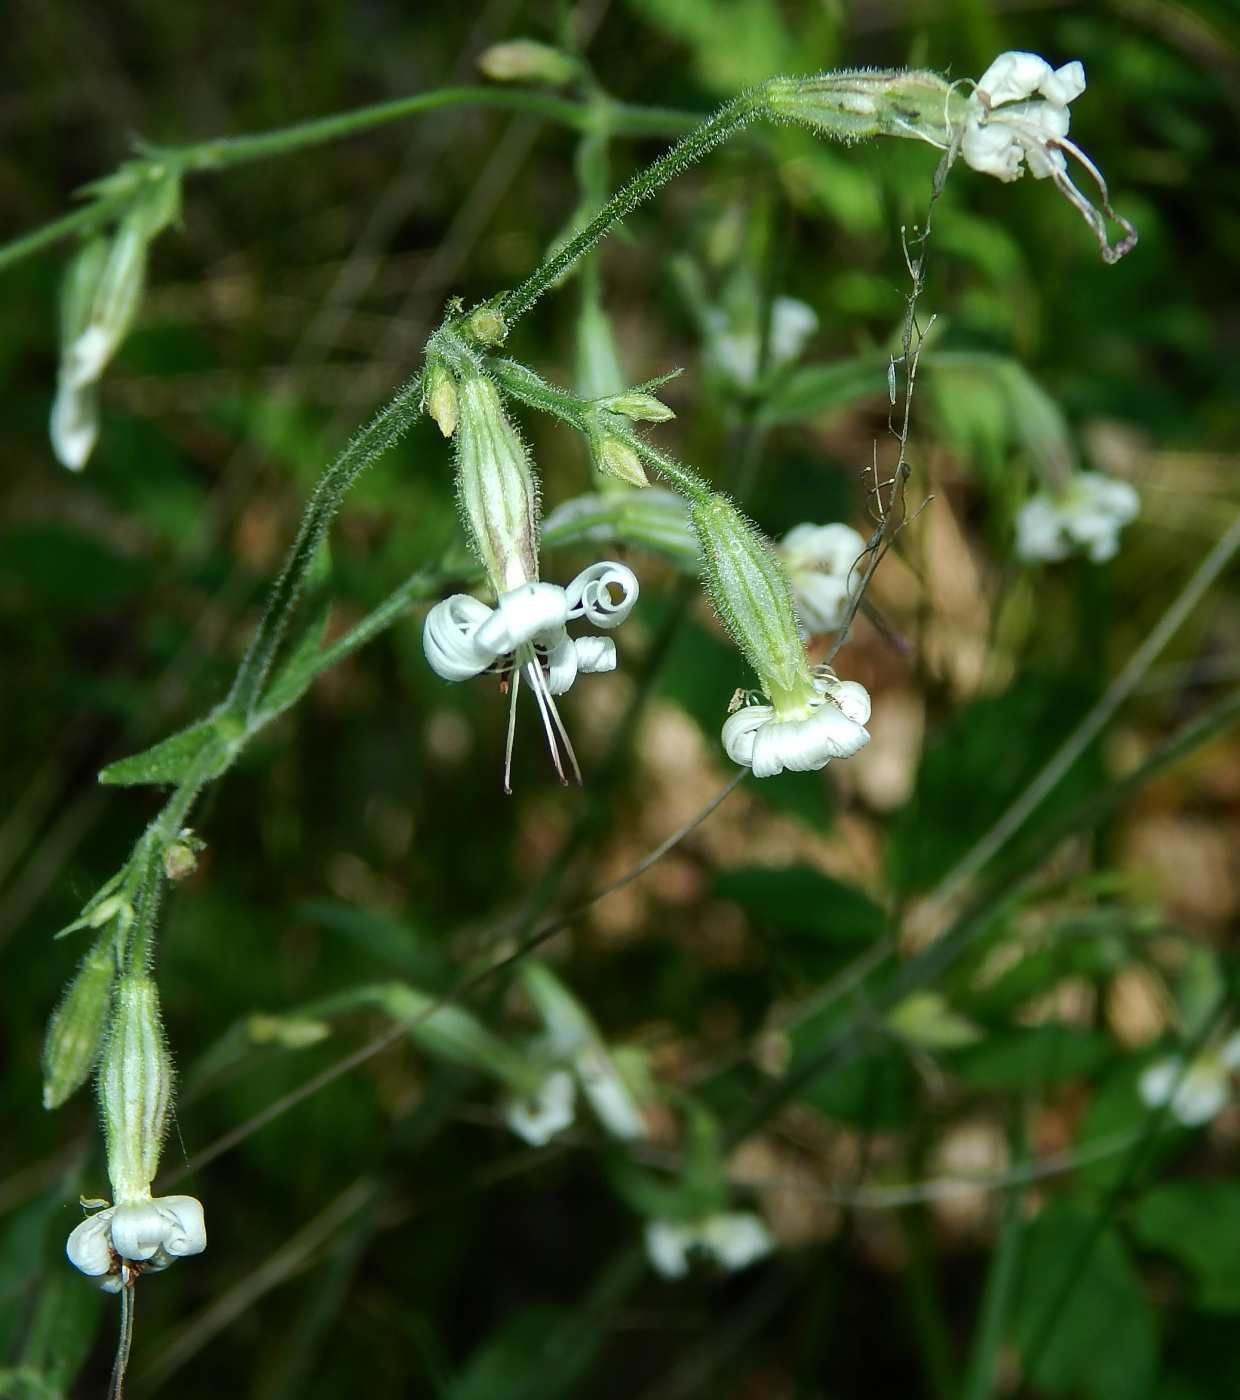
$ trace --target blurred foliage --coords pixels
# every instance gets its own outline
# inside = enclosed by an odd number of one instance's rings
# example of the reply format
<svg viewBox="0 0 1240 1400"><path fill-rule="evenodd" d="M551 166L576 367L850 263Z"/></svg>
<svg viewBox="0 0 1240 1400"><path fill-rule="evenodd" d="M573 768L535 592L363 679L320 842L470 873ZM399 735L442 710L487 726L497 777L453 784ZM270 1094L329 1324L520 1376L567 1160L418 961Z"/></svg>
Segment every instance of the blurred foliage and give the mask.
<svg viewBox="0 0 1240 1400"><path fill-rule="evenodd" d="M956 958L936 967L928 897L1073 730L1240 507L1240 22L1226 0L943 0L589 0L573 18L602 88L625 102L701 114L769 74L910 63L973 76L1007 46L1084 62L1090 80L1072 129L1142 233L1136 252L1108 269L1073 211L1042 182L1004 186L959 167L935 209L922 318L934 315L914 411L910 505L934 497L901 536L837 665L874 695L871 746L823 773L750 780L648 872L571 920L544 953L647 1098L647 1140L629 1156L588 1115L543 1149L512 1138L491 1082L406 1035L194 1172L211 1247L140 1287L131 1394L510 1399L583 1395L645 1400L1015 1396L1208 1400L1240 1385L1240 1105L1193 1130L1168 1125L1140 1099L1141 1072L1178 1048L1191 1055L1233 1027L1240 886L1240 740L1225 733L1094 824L1074 816L1240 678L1240 608L1234 567L1196 611L1134 697L983 876L990 895ZM0 1114L0 1394L28 1399L104 1393L116 1311L63 1260L63 1238L107 1180L88 1094L51 1115L40 1109L41 1030L85 944L51 937L118 866L156 806L148 789L100 789L95 772L194 722L223 696L314 481L350 433L410 375L449 295L482 301L529 274L578 208L574 134L537 115L464 107L432 112L311 150L186 181L182 222L155 243L142 313L104 380L101 443L80 477L54 464L45 434L56 374L56 296L67 244L0 271L4 470L0 493ZM491 686L444 686L425 667L415 614L333 669L256 741L194 819L207 847L169 909L157 967L181 1085L168 1172L389 1026L379 998L348 995L400 979L435 994L488 966L531 916L572 910L689 822L731 776L717 739L730 694L753 680L697 596L658 557L631 549L644 597L621 635L622 668L567 697L587 785L561 791L523 715L510 799L499 788L506 710ZM909 142L830 148L800 131L753 128L633 214L600 254L603 295L632 382L685 369L661 391L679 417L655 435L779 534L803 520L866 525L866 471L891 457L886 376L908 295L899 231L923 222L937 153ZM0 15L0 225L13 238L71 208L74 191L123 162L134 134L163 145L258 131L476 78L476 55L506 37L558 42L566 18L547 0L493 0L470 6L39 0ZM448 452L424 422L352 489L332 531L331 639L430 560L460 557ZM1145 504L1114 563L1022 567L1012 557L1013 515L1037 484L1078 463L1134 482ZM780 1252L734 1276L702 1260L681 1280L659 1279L641 1255L642 1200L688 1201L725 1169L734 1204L760 1210ZM739 386L705 352L691 289L757 318L778 295L806 301L819 323L800 360ZM507 349L557 383L569 383L580 295L572 280L518 328ZM551 506L593 488L582 443L525 415ZM523 1047L539 1029L518 981L494 977L466 1000L476 1021ZM608 151L613 186L664 149L661 137L618 138ZM566 577L592 557L580 542L549 552L548 577ZM899 970L924 966L932 981L909 994Z"/></svg>

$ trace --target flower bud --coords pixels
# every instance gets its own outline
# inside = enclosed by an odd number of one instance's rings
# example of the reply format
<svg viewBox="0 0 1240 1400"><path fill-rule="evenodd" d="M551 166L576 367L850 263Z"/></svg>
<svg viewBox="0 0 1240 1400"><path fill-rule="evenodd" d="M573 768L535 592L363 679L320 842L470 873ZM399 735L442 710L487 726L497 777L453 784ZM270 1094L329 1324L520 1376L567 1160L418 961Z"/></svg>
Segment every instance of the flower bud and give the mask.
<svg viewBox="0 0 1240 1400"><path fill-rule="evenodd" d="M43 1102L46 1109L54 1109L64 1103L88 1078L98 1058L112 1002L112 987L117 972L113 938L105 934L90 950L60 1004L50 1019L43 1051Z"/></svg>
<svg viewBox="0 0 1240 1400"><path fill-rule="evenodd" d="M106 1136L109 1174L118 1204L146 1197L157 1170L171 1100L173 1073L161 1023L158 991L154 981L147 973L123 975L117 982L114 1014L100 1073L100 1098Z"/></svg>
<svg viewBox="0 0 1240 1400"><path fill-rule="evenodd" d="M528 454L517 432L505 414L496 385L482 375L472 371L463 375L458 385L460 420L455 434L458 499L474 551L497 597L538 577L538 505L536 488Z"/></svg>
<svg viewBox="0 0 1240 1400"><path fill-rule="evenodd" d="M636 452L626 443L614 438L604 438L597 444L596 459L600 471L631 486L642 488L651 486L642 463Z"/></svg>
<svg viewBox="0 0 1240 1400"><path fill-rule="evenodd" d="M806 708L815 695L786 575L771 550L731 502L718 494L692 504L689 511L701 544L702 577L718 615L761 679L763 689L778 710Z"/></svg>
<svg viewBox="0 0 1240 1400"><path fill-rule="evenodd" d="M676 416L673 410L653 396L633 389L601 399L599 406L611 412L617 413L636 421L663 422L671 420Z"/></svg>
<svg viewBox="0 0 1240 1400"><path fill-rule="evenodd" d="M433 361L428 368L425 401L427 411L437 424L443 436L450 439L455 431L459 418L459 402L455 384L449 371L440 361Z"/></svg>
<svg viewBox="0 0 1240 1400"><path fill-rule="evenodd" d="M492 346L502 343L508 332L507 324L498 310L488 305L483 305L474 309L466 318L463 324L464 331L477 343L484 346Z"/></svg>
<svg viewBox="0 0 1240 1400"><path fill-rule="evenodd" d="M494 81L541 83L553 86L560 86L570 81L577 73L577 64L571 56L557 49L530 39L517 39L492 45L481 54L476 61L479 70Z"/></svg>
<svg viewBox="0 0 1240 1400"><path fill-rule="evenodd" d="M951 144L953 125L963 122L968 100L937 73L921 70L853 70L801 78L773 78L764 87L767 111L774 120L798 123L835 138L848 141L881 135L898 136L924 140L942 149Z"/></svg>

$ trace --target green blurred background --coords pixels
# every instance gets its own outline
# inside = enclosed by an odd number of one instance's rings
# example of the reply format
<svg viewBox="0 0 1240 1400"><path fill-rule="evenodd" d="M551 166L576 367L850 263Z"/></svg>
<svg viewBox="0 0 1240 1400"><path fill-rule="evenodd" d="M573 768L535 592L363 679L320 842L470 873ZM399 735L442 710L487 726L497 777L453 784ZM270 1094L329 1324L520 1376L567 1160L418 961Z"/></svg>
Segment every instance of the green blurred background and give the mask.
<svg viewBox="0 0 1240 1400"><path fill-rule="evenodd" d="M961 1051L871 1029L859 1055L764 1116L731 1161L784 1247L753 1270L663 1282L640 1263L640 1221L611 1189L608 1150L586 1121L551 1149L527 1150L502 1129L491 1088L400 1043L266 1126L182 1185L206 1203L211 1248L140 1288L131 1394L449 1397L453 1400L960 1397L1001 1220L1016 1246L993 1393L1131 1400L1234 1396L1240 1384L1240 1110L1028 1188L888 1209L841 1205L851 1190L1001 1168L1017 1152L1068 1152L1139 1121L1136 1074L1192 1027L1203 995L1227 1024L1240 904L1240 744L1223 739L1141 793L1092 837L1067 841L936 988L982 1037ZM912 63L972 77L1009 46L1086 64L1072 134L1101 166L1141 245L1111 269L1067 203L1031 179L1009 188L960 167L936 210L923 312L938 315L915 417L912 497L936 496L874 584L883 626L864 621L837 664L876 696L875 743L851 764L745 785L671 856L556 938L549 957L613 1040L643 1047L658 1079L739 1123L829 1024L780 1031L779 1008L804 1003L922 897L999 814L1138 644L1239 506L1240 16L1226 0L594 0L573 17L601 85L623 101L701 113L770 74ZM158 240L140 322L106 376L101 445L80 478L53 462L45 431L56 371L55 305L63 246L0 273L0 1006L0 1394L102 1394L116 1317L60 1256L79 1193L105 1193L95 1111L86 1092L54 1115L40 1109L41 1029L82 949L50 938L120 863L156 805L149 790L102 791L94 772L191 721L222 696L312 484L340 444L412 371L448 296L485 299L531 272L576 206L572 135L535 116L465 108L416 118L324 147L188 182L183 224ZM708 801L731 775L716 735L745 664L667 566L634 551L644 599L621 636L622 671L568 697L587 787L561 791L525 714L510 800L498 791L506 708L487 685L445 686L427 670L413 616L325 678L248 753L195 819L208 850L171 905L157 966L182 1092L165 1166L191 1156L386 1024L365 1010L333 1020L331 1038L298 1050L254 1041L233 1072L211 1076L205 1054L244 1019L396 976L442 991L504 940L503 919L550 868L560 905L619 875ZM706 370L683 268L721 301L744 285L808 301L820 318L807 363L884 356L908 292L898 231L923 221L937 153L909 142L830 148L802 132L752 130L634 214L603 252L604 298L633 381L685 367L665 393L680 417L659 439L742 497L765 531L838 519L865 527L863 475L875 440L889 453L884 395L790 408L766 428ZM170 144L271 128L449 83L475 83L477 54L514 35L555 42L563 14L531 0L460 4L13 0L0 17L0 229L10 238L64 212L76 188L124 160L133 136ZM457 538L448 452L424 423L357 484L333 529L334 634ZM1040 442L1005 395L997 363L1017 361L1061 406L1079 462L1134 482L1145 504L1115 563L1023 569L1012 563L1012 514L1035 484ZM1236 578L1215 589L1121 717L1045 806L1036 828L1139 760L1240 673ZM521 325L507 348L551 379L571 379L577 298L571 284ZM550 505L590 488L581 444L526 417ZM504 1034L529 1034L529 1010L499 982L471 1004ZM666 145L627 137L611 150L616 183ZM591 557L577 547L549 556L548 575L564 578ZM678 1146L671 1110L654 1139Z"/></svg>

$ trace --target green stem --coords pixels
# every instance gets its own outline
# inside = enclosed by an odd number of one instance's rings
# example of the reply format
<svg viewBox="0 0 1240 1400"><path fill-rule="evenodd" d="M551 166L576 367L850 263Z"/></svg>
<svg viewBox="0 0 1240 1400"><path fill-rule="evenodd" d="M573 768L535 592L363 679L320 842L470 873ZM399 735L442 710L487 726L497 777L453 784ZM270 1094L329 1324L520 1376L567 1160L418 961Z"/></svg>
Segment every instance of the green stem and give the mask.
<svg viewBox="0 0 1240 1400"><path fill-rule="evenodd" d="M598 242L619 222L676 175L766 111L765 98L760 90L737 97L688 134L662 157L637 175L612 197L596 217L555 255L547 260L516 289L504 298L499 308L509 325L513 324L562 278L578 259Z"/></svg>

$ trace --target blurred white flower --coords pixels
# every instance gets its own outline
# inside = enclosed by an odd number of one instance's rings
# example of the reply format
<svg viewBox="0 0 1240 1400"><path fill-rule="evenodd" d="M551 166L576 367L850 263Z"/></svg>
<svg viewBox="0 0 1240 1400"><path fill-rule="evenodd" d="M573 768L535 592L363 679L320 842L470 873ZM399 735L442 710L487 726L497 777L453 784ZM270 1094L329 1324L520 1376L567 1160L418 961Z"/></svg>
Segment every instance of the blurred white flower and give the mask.
<svg viewBox="0 0 1240 1400"><path fill-rule="evenodd" d="M1240 1068L1240 1033L1230 1038L1216 1050L1203 1052L1186 1065L1182 1056L1171 1056L1152 1065L1141 1075L1138 1087L1143 1101L1150 1107L1169 1106L1173 1116L1184 1126L1195 1127L1209 1122L1225 1107L1232 1097L1231 1075Z"/></svg>
<svg viewBox="0 0 1240 1400"><path fill-rule="evenodd" d="M81 1272L98 1279L104 1291L117 1292L129 1284L139 1271L160 1271L177 1258L200 1253L207 1247L202 1205L192 1196L151 1197L148 1191L145 1195L102 1209L78 1225L71 1233L66 1244L66 1256Z"/></svg>
<svg viewBox="0 0 1240 1400"><path fill-rule="evenodd" d="M750 387L758 380L761 343L757 327L743 329L736 326L722 308L715 307L707 314L708 355L715 367L742 387ZM799 358L819 324L817 314L806 302L780 295L772 301L767 350L767 368L778 368Z"/></svg>
<svg viewBox="0 0 1240 1400"><path fill-rule="evenodd" d="M1019 511L1016 520L1016 552L1025 561L1055 561L1065 558L1077 548L1085 548L1092 562L1101 563L1110 560L1118 551L1120 530L1138 516L1141 498L1130 484L1093 472L1082 472L1075 475L1063 491L1054 495L1044 491L1031 498Z"/></svg>
<svg viewBox="0 0 1240 1400"><path fill-rule="evenodd" d="M970 167L1009 183L1020 177L1027 166L1036 179L1050 178L1084 218L1097 237L1105 261L1114 262L1132 248L1138 239L1134 227L1112 211L1105 181L1094 163L1068 137L1070 122L1068 105L1087 89L1083 65L1075 60L1055 69L1037 54L1010 50L998 56L979 80L969 103L969 112L959 152ZM1103 208L1096 208L1068 177L1066 153L1075 157L1097 183ZM1114 247L1110 244L1104 216L1109 217L1124 229L1124 237Z"/></svg>
<svg viewBox="0 0 1240 1400"><path fill-rule="evenodd" d="M751 1212L720 1212L694 1222L651 1220L646 1225L644 1238L647 1255L652 1266L665 1278L681 1278L688 1272L690 1252L698 1251L729 1271L740 1271L775 1251L777 1242L760 1218Z"/></svg>
<svg viewBox="0 0 1240 1400"><path fill-rule="evenodd" d="M821 526L804 523L793 528L775 548L788 576L797 613L807 632L811 634L832 631L842 625L853 595L859 587L862 572L859 563L866 551L866 542L858 532L840 522Z"/></svg>

